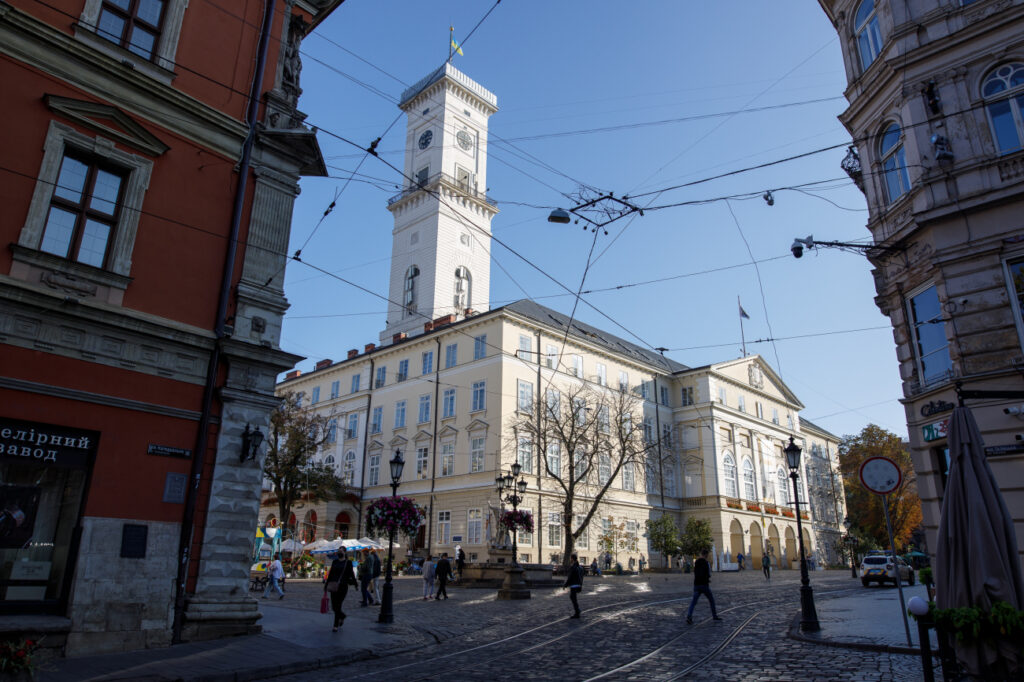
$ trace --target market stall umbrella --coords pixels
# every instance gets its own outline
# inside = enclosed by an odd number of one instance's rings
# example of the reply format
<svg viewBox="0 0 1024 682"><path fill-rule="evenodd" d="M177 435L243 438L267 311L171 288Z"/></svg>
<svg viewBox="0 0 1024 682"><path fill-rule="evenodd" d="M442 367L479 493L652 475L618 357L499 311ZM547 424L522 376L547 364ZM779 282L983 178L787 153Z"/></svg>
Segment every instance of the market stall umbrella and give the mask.
<svg viewBox="0 0 1024 682"><path fill-rule="evenodd" d="M302 552L304 545L301 543L293 539L283 541L280 547L280 552Z"/></svg>
<svg viewBox="0 0 1024 682"><path fill-rule="evenodd" d="M935 572L938 608L977 607L987 612L995 601L1004 601L1019 611L1024 603L1024 594L1015 533L1011 517L986 459L984 444L970 408L956 407L950 419L949 436L950 469L940 516ZM972 675L983 676L996 663L1008 666L1007 671L1019 671L1024 663L1019 648L1007 643L972 645L956 641L957 657Z"/></svg>

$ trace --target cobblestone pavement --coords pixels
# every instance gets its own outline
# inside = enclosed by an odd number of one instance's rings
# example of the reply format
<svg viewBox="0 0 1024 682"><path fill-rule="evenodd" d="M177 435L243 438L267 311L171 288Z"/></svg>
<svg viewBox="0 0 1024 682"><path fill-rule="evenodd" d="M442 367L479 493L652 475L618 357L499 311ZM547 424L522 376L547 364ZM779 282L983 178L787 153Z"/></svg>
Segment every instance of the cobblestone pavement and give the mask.
<svg viewBox="0 0 1024 682"><path fill-rule="evenodd" d="M422 585L418 580L396 580L395 627L408 632L410 646L426 640L434 643L406 653L394 653L312 673L320 679L419 680L456 676L461 680L667 680L691 677L708 680L838 680L842 681L921 680L921 662L917 656L832 647L790 639L787 634L799 610L799 574L795 571L780 572L767 584L757 572L748 572L714 575L712 586L722 621L711 621L707 601L701 598L690 626L684 620L692 589L692 576L657 574L589 579L580 600L584 617L573 621L567 593L558 589L534 590L530 601L495 601L493 590L451 588L449 601L425 602L410 595ZM858 593L846 574L817 572L811 579L817 601ZM345 610L350 616L338 637L355 628L376 628L377 608L359 609L356 595L350 594ZM289 590L288 608L314 608L322 592L297 584ZM309 680L310 672L273 678L282 682Z"/></svg>

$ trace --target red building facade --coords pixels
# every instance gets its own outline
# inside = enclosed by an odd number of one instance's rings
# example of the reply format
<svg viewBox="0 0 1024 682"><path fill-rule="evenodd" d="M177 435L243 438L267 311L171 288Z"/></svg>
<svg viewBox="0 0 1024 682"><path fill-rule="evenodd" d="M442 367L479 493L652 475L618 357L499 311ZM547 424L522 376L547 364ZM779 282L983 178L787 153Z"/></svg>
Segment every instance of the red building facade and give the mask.
<svg viewBox="0 0 1024 682"><path fill-rule="evenodd" d="M2 134L0 230L8 247L0 252L0 613L12 632L40 631L67 655L147 647L258 630L258 611L246 588L259 500L261 454L244 459L242 434L248 429L266 430L276 375L299 359L279 348L281 320L287 306L282 286L292 207L300 177L326 174L316 139L298 108L299 40L342 0L264 0L220 5L179 0L16 0L0 5L0 75L9 123Z"/></svg>

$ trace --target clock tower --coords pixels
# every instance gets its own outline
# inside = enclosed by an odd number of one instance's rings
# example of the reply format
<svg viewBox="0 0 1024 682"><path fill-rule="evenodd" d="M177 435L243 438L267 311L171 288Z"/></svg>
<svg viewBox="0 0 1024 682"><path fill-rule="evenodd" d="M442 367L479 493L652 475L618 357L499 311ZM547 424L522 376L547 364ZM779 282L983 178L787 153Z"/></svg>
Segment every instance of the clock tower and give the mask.
<svg viewBox="0 0 1024 682"><path fill-rule="evenodd" d="M453 315L452 321L489 309L490 223L498 208L486 195L486 161L488 117L497 111L497 97L447 62L403 93L399 106L407 115L403 189L387 203L394 220L387 325L380 338L382 344L390 343L396 333L421 334L425 322Z"/></svg>

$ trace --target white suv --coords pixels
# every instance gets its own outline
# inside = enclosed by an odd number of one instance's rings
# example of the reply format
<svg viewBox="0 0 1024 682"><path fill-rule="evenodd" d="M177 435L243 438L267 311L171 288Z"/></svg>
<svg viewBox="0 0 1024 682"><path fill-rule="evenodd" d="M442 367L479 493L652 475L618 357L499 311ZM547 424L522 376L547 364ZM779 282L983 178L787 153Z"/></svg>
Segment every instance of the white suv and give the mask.
<svg viewBox="0 0 1024 682"><path fill-rule="evenodd" d="M896 584L896 566L899 566L899 575L901 584L915 585L915 574L912 568L901 558L896 558L895 563L892 555L866 555L861 562L861 579L863 586L868 587L873 582L883 583L888 582Z"/></svg>

